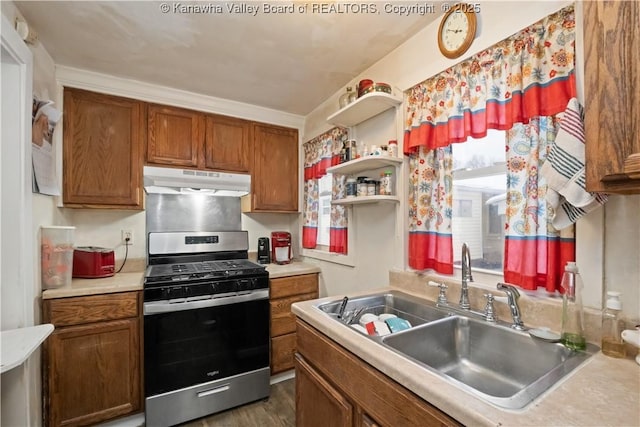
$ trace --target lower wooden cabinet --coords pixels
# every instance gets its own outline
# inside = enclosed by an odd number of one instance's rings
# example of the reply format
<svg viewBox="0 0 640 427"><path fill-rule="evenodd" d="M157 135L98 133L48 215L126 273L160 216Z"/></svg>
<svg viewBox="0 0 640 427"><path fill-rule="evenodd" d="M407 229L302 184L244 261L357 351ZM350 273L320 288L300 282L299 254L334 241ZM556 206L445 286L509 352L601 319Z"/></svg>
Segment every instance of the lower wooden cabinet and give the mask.
<svg viewBox="0 0 640 427"><path fill-rule="evenodd" d="M297 320L296 386L296 426L316 426L325 425L350 427L363 426L459 426L459 423L351 353L303 321Z"/></svg>
<svg viewBox="0 0 640 427"><path fill-rule="evenodd" d="M295 316L291 311L291 305L296 302L314 299L318 298L318 273L270 279L270 283L271 353L271 374L283 372L294 368L294 359L296 348L296 321Z"/></svg>
<svg viewBox="0 0 640 427"><path fill-rule="evenodd" d="M45 300L43 304L43 318L45 322L53 323L56 328L43 347L43 384L44 424L50 426L76 426L89 425L142 411L143 393L141 377L141 296L137 291L112 294Z"/></svg>

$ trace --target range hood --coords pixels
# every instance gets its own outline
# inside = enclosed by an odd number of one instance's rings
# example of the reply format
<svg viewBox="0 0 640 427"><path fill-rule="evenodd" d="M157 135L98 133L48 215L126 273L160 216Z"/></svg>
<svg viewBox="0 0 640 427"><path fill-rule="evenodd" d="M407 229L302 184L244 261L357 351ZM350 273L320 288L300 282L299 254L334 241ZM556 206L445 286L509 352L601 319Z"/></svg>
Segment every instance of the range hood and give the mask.
<svg viewBox="0 0 640 427"><path fill-rule="evenodd" d="M198 170L148 166L144 166L143 171L145 192L150 193L175 194L196 193L205 193L210 195L240 197L249 193L251 181L250 175Z"/></svg>

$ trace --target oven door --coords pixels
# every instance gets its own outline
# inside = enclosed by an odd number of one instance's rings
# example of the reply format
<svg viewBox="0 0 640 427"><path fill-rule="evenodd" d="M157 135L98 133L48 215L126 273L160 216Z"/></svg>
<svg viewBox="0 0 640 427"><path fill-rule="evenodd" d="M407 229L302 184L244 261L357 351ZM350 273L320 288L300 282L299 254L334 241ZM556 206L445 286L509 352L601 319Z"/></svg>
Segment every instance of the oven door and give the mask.
<svg viewBox="0 0 640 427"><path fill-rule="evenodd" d="M144 302L144 330L145 396L148 397L268 367L270 354L269 313L268 291L264 290L242 295L195 301L175 303L161 302Z"/></svg>

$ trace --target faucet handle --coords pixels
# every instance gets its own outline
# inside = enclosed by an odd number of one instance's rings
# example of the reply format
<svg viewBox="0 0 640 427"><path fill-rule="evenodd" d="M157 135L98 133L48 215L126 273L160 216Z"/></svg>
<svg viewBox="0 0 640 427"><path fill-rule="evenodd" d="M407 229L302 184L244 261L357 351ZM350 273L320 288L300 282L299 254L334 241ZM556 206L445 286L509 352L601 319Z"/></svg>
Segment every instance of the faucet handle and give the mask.
<svg viewBox="0 0 640 427"><path fill-rule="evenodd" d="M494 306L493 304L495 298L493 294L489 293L485 294L484 295L487 300L484 311L485 320L489 322L496 322Z"/></svg>
<svg viewBox="0 0 640 427"><path fill-rule="evenodd" d="M442 305L447 305L448 303L446 295L446 289L449 287L444 283L440 283L433 281L429 281L427 285L432 286L439 287L439 293L437 301L437 304Z"/></svg>

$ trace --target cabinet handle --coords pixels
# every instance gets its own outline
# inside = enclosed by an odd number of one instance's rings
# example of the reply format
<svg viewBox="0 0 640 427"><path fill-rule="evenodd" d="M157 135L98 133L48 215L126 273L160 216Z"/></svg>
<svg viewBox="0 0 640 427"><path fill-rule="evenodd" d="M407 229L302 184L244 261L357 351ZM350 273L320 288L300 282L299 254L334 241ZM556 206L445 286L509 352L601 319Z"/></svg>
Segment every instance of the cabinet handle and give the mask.
<svg viewBox="0 0 640 427"><path fill-rule="evenodd" d="M210 395L227 391L231 388L228 384L223 386L213 389L197 393L197 398L202 398Z"/></svg>

